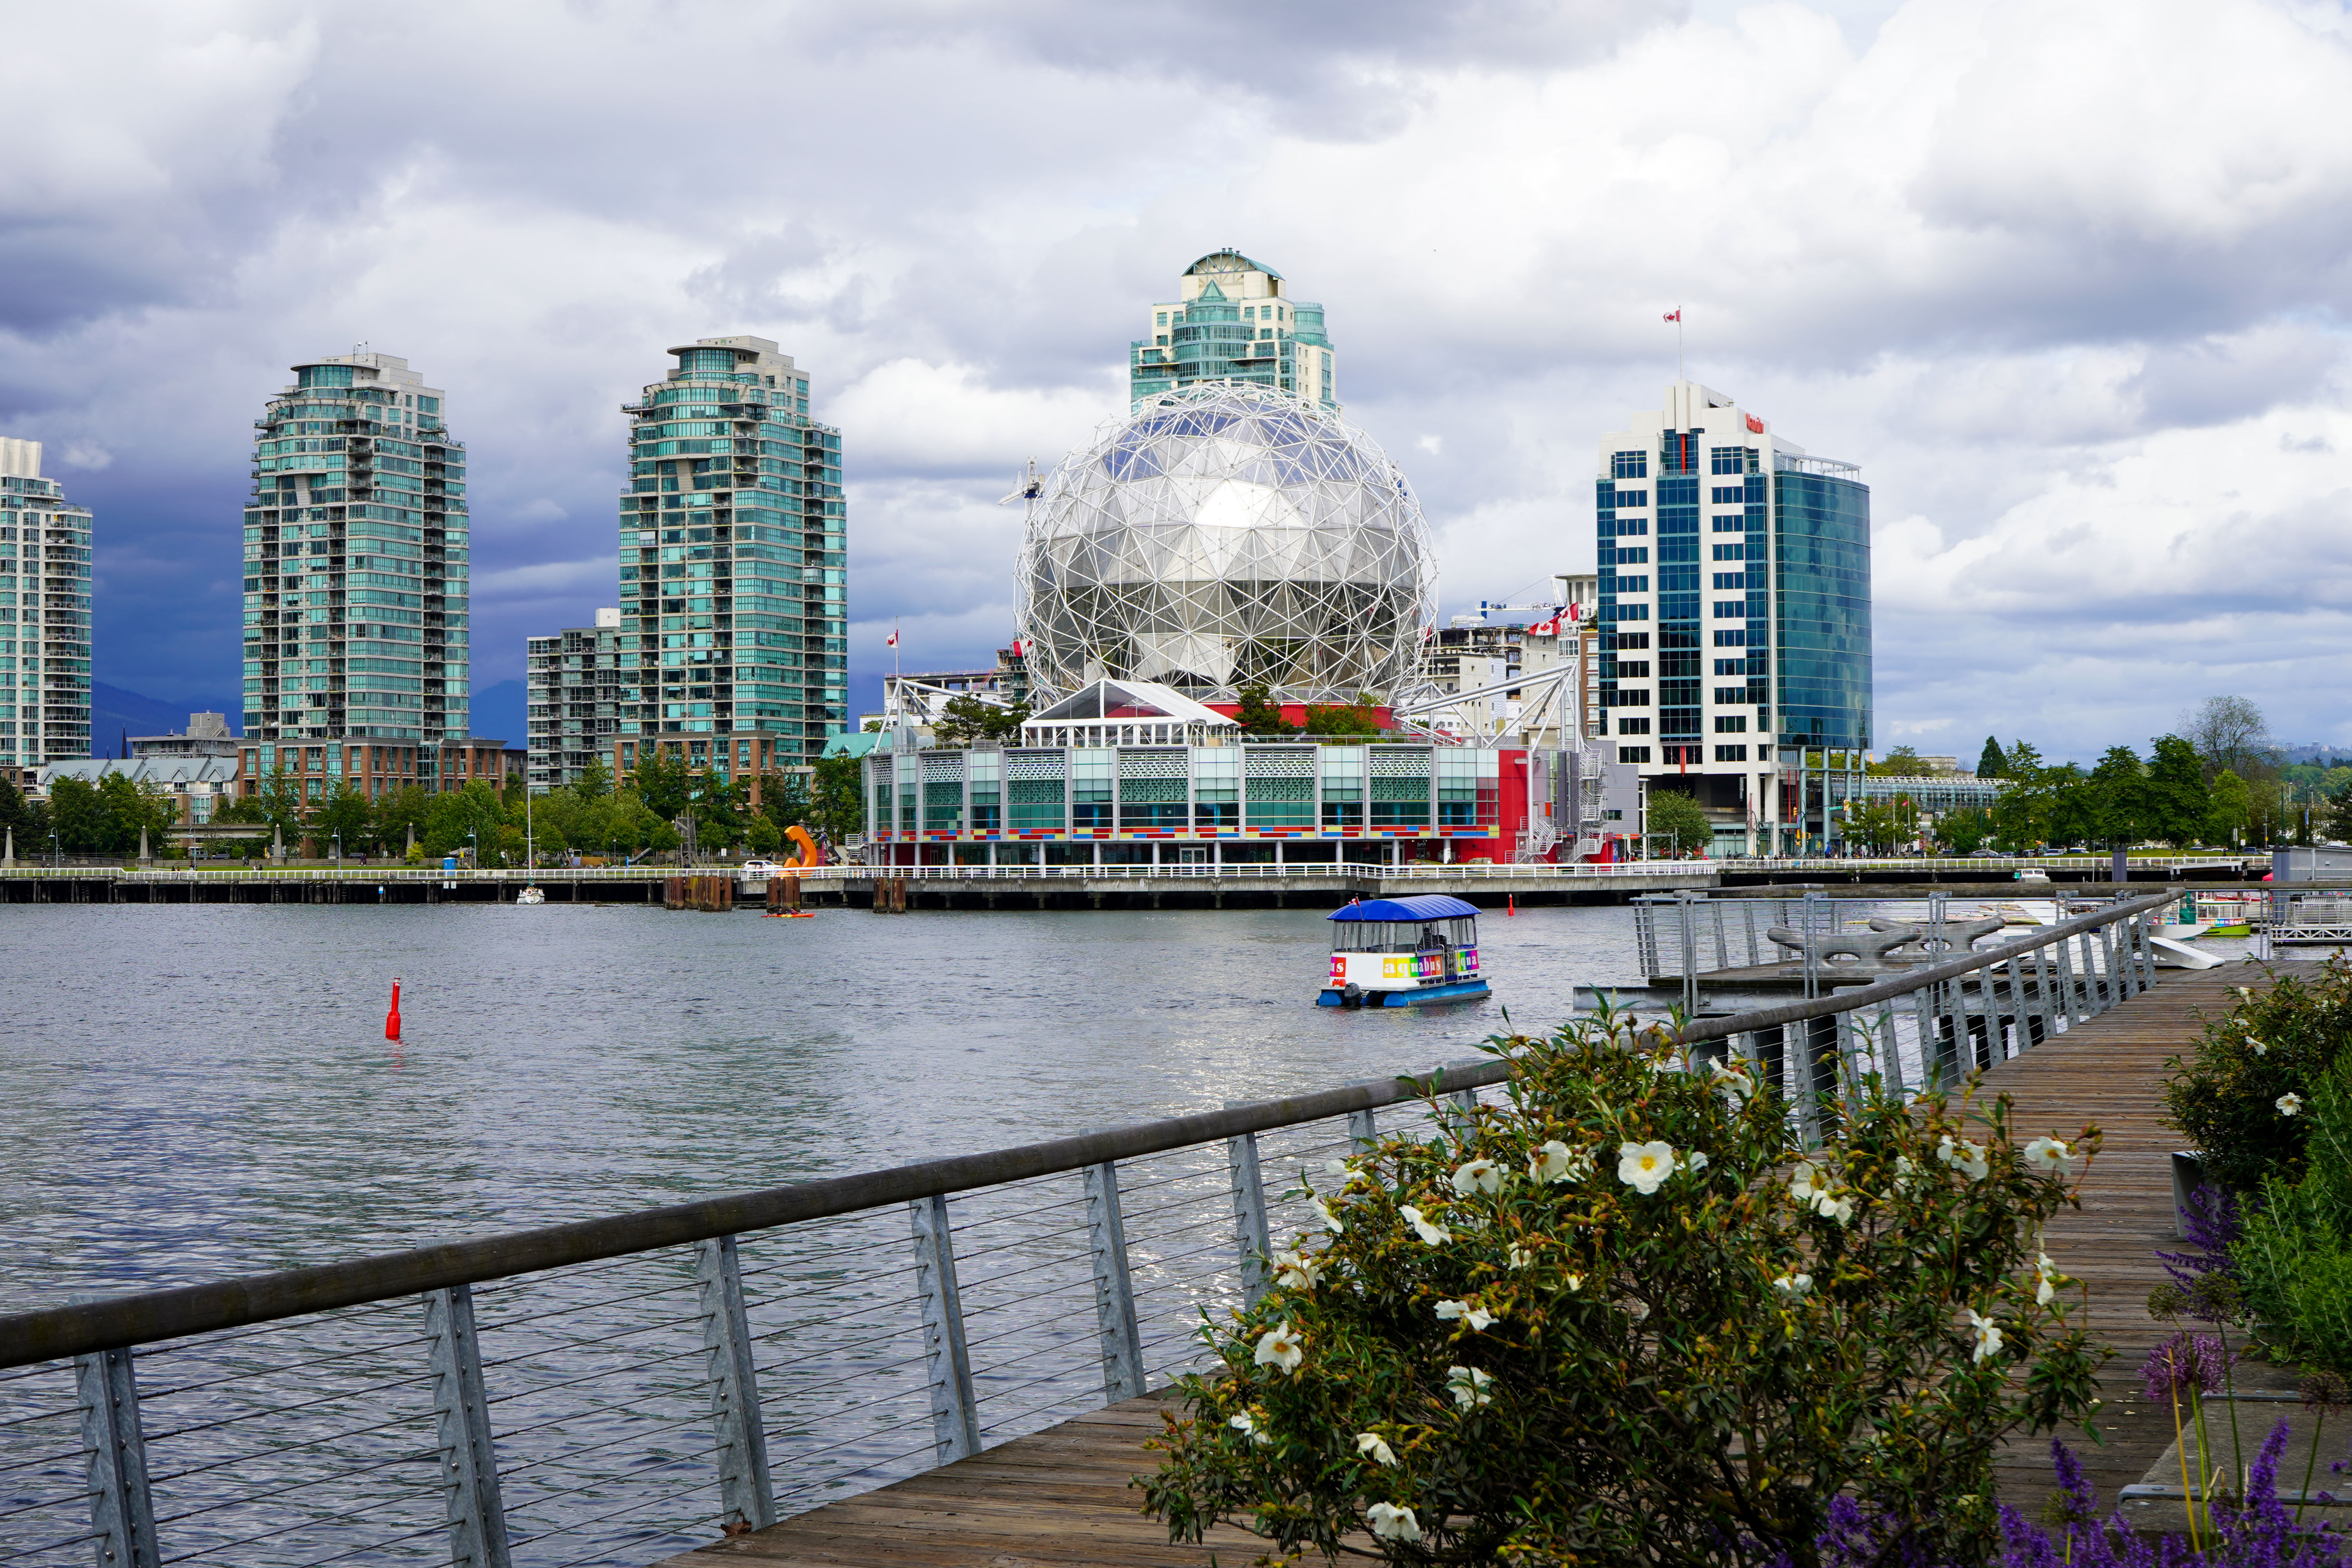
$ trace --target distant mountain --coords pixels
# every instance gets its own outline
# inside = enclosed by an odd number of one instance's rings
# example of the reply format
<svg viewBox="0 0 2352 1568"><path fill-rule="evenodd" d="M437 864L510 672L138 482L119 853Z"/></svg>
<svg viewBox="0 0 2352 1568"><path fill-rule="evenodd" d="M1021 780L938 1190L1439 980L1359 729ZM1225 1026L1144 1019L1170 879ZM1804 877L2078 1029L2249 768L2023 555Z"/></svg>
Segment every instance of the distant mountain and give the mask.
<svg viewBox="0 0 2352 1568"><path fill-rule="evenodd" d="M157 735L186 731L191 711L211 710L226 714L232 732L242 732L242 704L240 697L197 698L192 701L163 701L93 679L91 712L91 755L120 756L125 736Z"/></svg>
<svg viewBox="0 0 2352 1568"><path fill-rule="evenodd" d="M527 687L521 679L509 679L473 690L470 699L470 728L472 736L500 739L508 747L521 748L527 744Z"/></svg>

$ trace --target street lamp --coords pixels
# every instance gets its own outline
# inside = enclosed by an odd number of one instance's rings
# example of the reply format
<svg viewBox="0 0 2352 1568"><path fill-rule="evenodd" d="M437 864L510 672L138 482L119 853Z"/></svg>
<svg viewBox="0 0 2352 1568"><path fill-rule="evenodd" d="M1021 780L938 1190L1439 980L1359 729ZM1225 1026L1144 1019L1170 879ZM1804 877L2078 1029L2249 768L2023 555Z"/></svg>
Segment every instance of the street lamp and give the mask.
<svg viewBox="0 0 2352 1568"><path fill-rule="evenodd" d="M478 836L475 830L469 830L467 836L469 842L469 858L470 868L477 871L480 868L478 856Z"/></svg>
<svg viewBox="0 0 2352 1568"><path fill-rule="evenodd" d="M333 850L336 868L340 873L341 859L340 831L336 830L331 835L333 844Z"/></svg>

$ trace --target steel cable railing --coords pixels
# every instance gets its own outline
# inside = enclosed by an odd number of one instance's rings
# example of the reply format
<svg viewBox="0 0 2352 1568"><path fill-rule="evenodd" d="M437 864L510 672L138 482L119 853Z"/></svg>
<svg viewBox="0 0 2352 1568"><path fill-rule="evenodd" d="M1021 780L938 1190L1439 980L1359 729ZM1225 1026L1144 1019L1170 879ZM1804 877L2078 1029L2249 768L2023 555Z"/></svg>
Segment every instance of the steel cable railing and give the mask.
<svg viewBox="0 0 2352 1568"><path fill-rule="evenodd" d="M0 1563L113 1551L112 1561L292 1568L336 1562L509 1561L537 1567L644 1562L1041 1428L1078 1409L1137 1394L1203 1361L1201 1330L1265 1288L1269 1255L1315 1226L1306 1190L1328 1184L1328 1164L1378 1134L1438 1135L1507 1076L1505 1063L1484 1058L1435 1070L1423 1083L1376 1082L1045 1143L252 1279L57 1308L0 1320ZM2153 981L2148 918L2161 896L2128 900L1872 985L1684 1026L1686 1066L1733 1054L1758 1064L1801 1115L1868 1070L1916 1090L2062 1037Z"/></svg>

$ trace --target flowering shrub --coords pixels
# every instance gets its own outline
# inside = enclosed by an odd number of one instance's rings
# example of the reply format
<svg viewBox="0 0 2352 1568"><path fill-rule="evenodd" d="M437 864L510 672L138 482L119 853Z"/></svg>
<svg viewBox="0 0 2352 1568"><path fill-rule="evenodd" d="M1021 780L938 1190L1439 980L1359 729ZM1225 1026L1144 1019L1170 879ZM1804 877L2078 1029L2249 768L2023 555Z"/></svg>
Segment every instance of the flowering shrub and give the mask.
<svg viewBox="0 0 2352 1568"><path fill-rule="evenodd" d="M2295 1119L2306 1128L2305 1172L2298 1181L2273 1175L2261 1185L2261 1202L2250 1205L2231 1255L2247 1305L2263 1339L2282 1353L2342 1377L2352 1377L2352 1058L2311 1084L2308 1108Z"/></svg>
<svg viewBox="0 0 2352 1568"><path fill-rule="evenodd" d="M1826 1147L1798 1150L1785 1107L1739 1067L1678 1071L1666 1039L1603 1015L1546 1038L1492 1041L1511 1067L1507 1104L1446 1112L1427 1136L1389 1138L1313 1184L1324 1232L1276 1254L1276 1281L1259 1302L1203 1331L1222 1365L1182 1381L1185 1415L1170 1418L1145 1506L1187 1540L1219 1520L1244 1522L1283 1552L1334 1552L1351 1536L1402 1562L1785 1563L1812 1568L1839 1494L1902 1536L1898 1556L1980 1562L1993 1546L1990 1453L2009 1432L2088 1418L2097 1355L2066 1315L2065 1278L2034 1241L2099 1140L2012 1139L2009 1106L1889 1100L1871 1081L1850 1107L1825 1107Z"/></svg>
<svg viewBox="0 0 2352 1568"><path fill-rule="evenodd" d="M2338 956L2308 973L2272 973L2274 983L2258 994L2242 986L2229 1013L2208 1022L2189 1061L2174 1058L2175 1072L2164 1089L2170 1121L2200 1151L2208 1175L2237 1194L2253 1193L2267 1177L2300 1174L2309 1119L2301 1113L2314 1085L2334 1067L2352 1043L2352 965Z"/></svg>

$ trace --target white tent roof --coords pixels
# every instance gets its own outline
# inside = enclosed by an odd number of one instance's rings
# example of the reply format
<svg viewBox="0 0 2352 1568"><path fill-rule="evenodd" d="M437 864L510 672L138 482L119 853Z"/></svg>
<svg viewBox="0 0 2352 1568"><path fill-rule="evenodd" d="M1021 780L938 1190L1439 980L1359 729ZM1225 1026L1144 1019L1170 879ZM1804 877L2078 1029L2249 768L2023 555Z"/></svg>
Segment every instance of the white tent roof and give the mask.
<svg viewBox="0 0 2352 1568"><path fill-rule="evenodd" d="M1114 710L1125 708L1149 710L1136 717L1161 716L1174 722L1237 730L1237 721L1158 682L1100 679L1028 717L1028 723L1100 721Z"/></svg>

